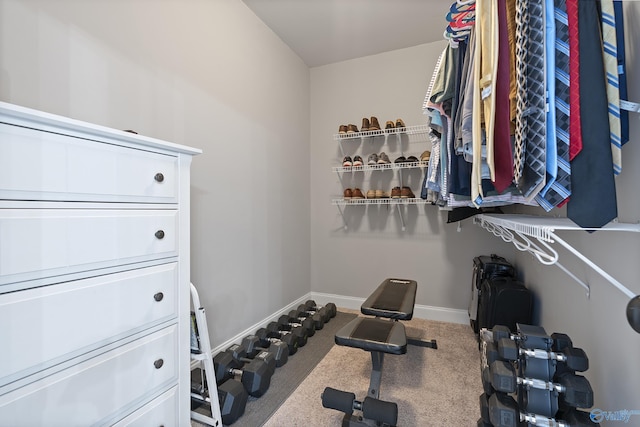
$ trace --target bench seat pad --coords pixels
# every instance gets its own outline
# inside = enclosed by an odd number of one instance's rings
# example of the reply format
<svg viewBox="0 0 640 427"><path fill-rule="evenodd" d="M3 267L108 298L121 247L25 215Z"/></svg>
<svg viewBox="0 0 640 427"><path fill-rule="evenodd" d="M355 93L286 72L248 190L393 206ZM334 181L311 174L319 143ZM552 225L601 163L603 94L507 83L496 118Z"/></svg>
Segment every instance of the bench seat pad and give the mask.
<svg viewBox="0 0 640 427"><path fill-rule="evenodd" d="M335 343L339 345L353 347L362 349L366 351L375 351L399 355L400 354L405 354L407 350L407 340L404 324L394 321L375 318L358 317L347 324L338 331L335 336Z"/></svg>
<svg viewBox="0 0 640 427"><path fill-rule="evenodd" d="M366 315L372 315L378 317L383 317L400 320L411 320L414 308L417 285L417 281L406 279L402 279L386 278L378 287L365 301L361 307L361 312Z"/></svg>

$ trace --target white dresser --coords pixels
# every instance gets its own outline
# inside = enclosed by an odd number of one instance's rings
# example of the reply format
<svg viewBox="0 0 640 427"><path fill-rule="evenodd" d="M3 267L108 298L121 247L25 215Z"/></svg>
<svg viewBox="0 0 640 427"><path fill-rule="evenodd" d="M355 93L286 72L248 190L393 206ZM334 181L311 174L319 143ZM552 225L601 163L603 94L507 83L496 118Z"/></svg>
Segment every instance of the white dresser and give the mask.
<svg viewBox="0 0 640 427"><path fill-rule="evenodd" d="M200 150L0 102L0 427L79 426L109 425L151 427L189 426L190 405L189 302L190 260L189 248L190 168L191 160Z"/></svg>

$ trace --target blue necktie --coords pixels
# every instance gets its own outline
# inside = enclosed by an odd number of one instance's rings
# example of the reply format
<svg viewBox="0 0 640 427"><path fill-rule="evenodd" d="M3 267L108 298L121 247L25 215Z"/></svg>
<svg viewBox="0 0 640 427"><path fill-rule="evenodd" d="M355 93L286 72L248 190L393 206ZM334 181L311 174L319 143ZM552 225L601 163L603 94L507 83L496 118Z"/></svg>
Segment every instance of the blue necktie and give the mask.
<svg viewBox="0 0 640 427"><path fill-rule="evenodd" d="M570 115L569 98L569 64L568 21L566 9L566 0L555 0L555 28L556 32L555 53L555 104L557 164L557 172L556 179L543 197L535 199L547 212L571 195L571 169L569 161L569 119Z"/></svg>

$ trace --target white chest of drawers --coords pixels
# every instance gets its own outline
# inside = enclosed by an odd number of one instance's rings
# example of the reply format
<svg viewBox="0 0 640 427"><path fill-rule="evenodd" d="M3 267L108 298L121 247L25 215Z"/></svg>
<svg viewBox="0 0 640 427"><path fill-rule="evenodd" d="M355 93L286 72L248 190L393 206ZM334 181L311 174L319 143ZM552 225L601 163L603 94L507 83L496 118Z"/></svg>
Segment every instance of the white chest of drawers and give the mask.
<svg viewBox="0 0 640 427"><path fill-rule="evenodd" d="M0 427L67 426L188 426L190 409L189 300L189 249L190 163L199 150L0 102Z"/></svg>

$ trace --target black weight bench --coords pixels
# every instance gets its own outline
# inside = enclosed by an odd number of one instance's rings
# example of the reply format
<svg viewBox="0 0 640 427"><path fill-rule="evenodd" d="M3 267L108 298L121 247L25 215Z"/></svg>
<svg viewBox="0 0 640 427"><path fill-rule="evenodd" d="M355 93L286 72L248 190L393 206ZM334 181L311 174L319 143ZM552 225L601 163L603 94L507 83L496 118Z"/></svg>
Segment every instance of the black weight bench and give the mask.
<svg viewBox="0 0 640 427"><path fill-rule="evenodd" d="M327 387L322 396L323 406L345 412L342 427L369 426L394 426L397 422L397 404L379 399L384 353L397 355L406 354L408 344L437 349L436 340L426 341L407 337L404 325L397 320L410 320L413 316L417 286L417 282L412 280L396 279L389 278L382 282L361 306L361 313L376 317L358 317L340 329L335 336L335 342L339 345L357 348L370 352L372 360L372 369L367 397L362 402L354 400L356 395ZM355 408L363 412L363 416L352 415Z"/></svg>

